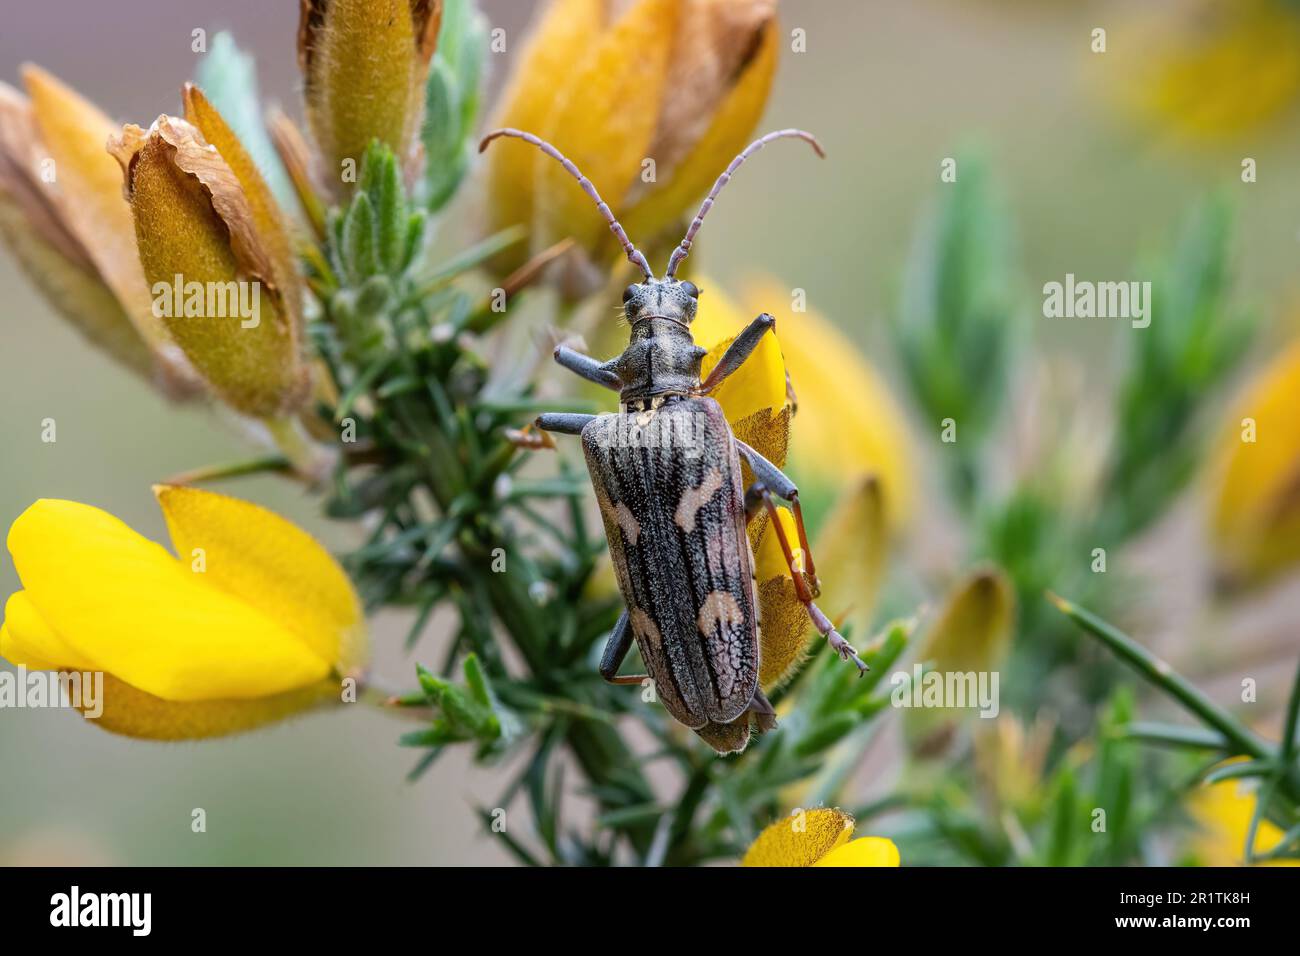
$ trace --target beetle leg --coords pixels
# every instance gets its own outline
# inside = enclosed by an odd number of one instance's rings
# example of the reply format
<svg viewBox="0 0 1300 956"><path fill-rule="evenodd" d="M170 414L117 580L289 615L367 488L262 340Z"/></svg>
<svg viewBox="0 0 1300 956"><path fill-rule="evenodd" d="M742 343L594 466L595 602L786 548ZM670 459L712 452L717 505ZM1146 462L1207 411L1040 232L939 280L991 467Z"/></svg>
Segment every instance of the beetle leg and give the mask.
<svg viewBox="0 0 1300 956"><path fill-rule="evenodd" d="M505 433L508 440L517 447L532 450L539 450L545 448L554 449L557 445L548 433L553 432L564 434L580 434L584 426L597 416L580 413L544 413L536 418L534 422L522 429L507 429Z"/></svg>
<svg viewBox="0 0 1300 956"><path fill-rule="evenodd" d="M831 621L814 603L803 572L782 526L777 517L776 506L771 493L761 482L756 482L746 496L747 503L753 495L757 497L768 511L771 529L775 533L793 580L797 599L804 605L812 622L834 651L845 661L852 660L859 670L860 675L869 669L846 639L836 631Z"/></svg>
<svg viewBox="0 0 1300 956"><path fill-rule="evenodd" d="M753 715L758 728L758 732L762 733L774 729L777 724L777 717L774 707L764 693L761 688L756 688L747 712Z"/></svg>
<svg viewBox="0 0 1300 956"><path fill-rule="evenodd" d="M700 391L704 393L710 392L716 388L745 362L758 346L764 334L774 328L776 320L771 314L763 313L754 319L732 342L707 377L701 384Z"/></svg>
<svg viewBox="0 0 1300 956"><path fill-rule="evenodd" d="M633 642L633 634L630 624L628 611L624 610L620 616L605 646L599 666L599 672L602 678L609 683L618 685L639 684L648 679L648 675L630 675L618 676L617 672L629 652Z"/></svg>
<svg viewBox="0 0 1300 956"><path fill-rule="evenodd" d="M566 413L548 412L540 414L534 421L534 426L544 431L576 435L580 434L585 426L596 418L596 415L583 413Z"/></svg>
<svg viewBox="0 0 1300 956"><path fill-rule="evenodd" d="M622 388L622 382L609 363L602 363L592 357L577 351L565 345L558 345L553 352L553 357L558 364L587 380L617 391Z"/></svg>
<svg viewBox="0 0 1300 956"><path fill-rule="evenodd" d="M809 544L799 499L798 489L794 482L775 465L754 449L742 441L736 439L738 450L749 464L757 481L771 492L790 503L799 537L799 546L803 555L807 574L812 580L815 592L820 592L815 564Z"/></svg>
<svg viewBox="0 0 1300 956"><path fill-rule="evenodd" d="M549 433L530 424L521 429L508 428L504 430L505 438L517 447L530 450L539 450L545 448L554 449L556 446L554 440Z"/></svg>

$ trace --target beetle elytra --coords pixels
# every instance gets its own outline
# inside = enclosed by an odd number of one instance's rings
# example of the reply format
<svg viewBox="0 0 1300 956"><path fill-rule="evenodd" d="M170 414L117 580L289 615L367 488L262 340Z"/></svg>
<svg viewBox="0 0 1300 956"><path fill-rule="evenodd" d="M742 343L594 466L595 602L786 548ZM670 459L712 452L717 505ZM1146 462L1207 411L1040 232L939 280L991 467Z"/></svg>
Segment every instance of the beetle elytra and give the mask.
<svg viewBox="0 0 1300 956"><path fill-rule="evenodd" d="M800 138L824 155L814 136L791 128L764 135L739 154L718 178L670 259L663 278L657 278L589 180L553 146L532 134L507 127L487 135L479 149L501 136L523 139L565 166L592 200L644 280L627 287L622 298L631 338L623 353L605 363L562 345L555 350L555 361L581 377L619 392L620 412L612 414L545 413L534 421L539 430L580 436L622 595L627 605L607 643L600 665L601 676L615 684L641 684L648 676L668 712L722 754L744 750L753 722L760 733L775 727L775 713L758 682L761 626L747 523L763 508L768 513L800 600L816 628L842 658L867 667L814 602L818 586L795 484L775 465L734 436L712 392L749 357L776 321L769 313L756 317L733 341L705 380L699 375L705 351L694 343L689 327L697 311L699 289L675 276L719 192L748 157L776 138ZM774 495L790 503L799 537L793 547L777 517ZM649 675L621 676L616 674L635 639ZM750 489L742 488L742 457L756 478Z"/></svg>

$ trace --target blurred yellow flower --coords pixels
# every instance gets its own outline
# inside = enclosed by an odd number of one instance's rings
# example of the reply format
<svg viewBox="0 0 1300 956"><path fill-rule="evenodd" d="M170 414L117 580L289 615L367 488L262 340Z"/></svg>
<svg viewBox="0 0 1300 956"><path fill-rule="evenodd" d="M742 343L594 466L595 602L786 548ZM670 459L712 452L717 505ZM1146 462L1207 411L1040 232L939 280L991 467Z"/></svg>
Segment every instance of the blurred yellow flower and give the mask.
<svg viewBox="0 0 1300 956"><path fill-rule="evenodd" d="M1003 713L994 721L980 721L973 740L975 765L980 779L999 809L1004 807L1021 808L1042 797L1045 769L1055 729L1052 723L1041 717L1028 726L1014 715Z"/></svg>
<svg viewBox="0 0 1300 956"><path fill-rule="evenodd" d="M1265 368L1247 386L1223 432L1213 459L1214 490L1210 522L1217 566L1225 582L1260 582L1300 560L1300 412L1300 341L1296 341Z"/></svg>
<svg viewBox="0 0 1300 956"><path fill-rule="evenodd" d="M195 367L224 402L243 414L262 419L282 419L301 405L310 392L310 376L303 358L302 290L286 227L262 177L227 125L196 88L185 88L186 120L163 115L147 131L130 124L109 145L123 172L142 266L155 300L151 307Z"/></svg>
<svg viewBox="0 0 1300 956"><path fill-rule="evenodd" d="M9 597L0 631L0 657L31 669L105 673L101 727L125 735L158 739L197 738L242 731L341 696L339 677L356 675L366 659L366 641L361 606L345 573L313 538L289 522L253 504L198 489L162 485L154 488L179 559L105 512L77 502L40 499L13 522L7 543L24 588Z"/></svg>
<svg viewBox="0 0 1300 956"><path fill-rule="evenodd" d="M776 0L556 0L546 8L520 58L491 126L519 127L552 142L588 176L638 243L654 251L656 238L671 227L745 145L765 106L777 60ZM587 289L598 286L618 247L564 169L535 150L501 149L488 156L486 181L489 227L494 231L521 223L530 227L532 252L537 252L566 237L573 237L598 269ZM523 253L498 264L505 270L521 264Z"/></svg>
<svg viewBox="0 0 1300 956"><path fill-rule="evenodd" d="M122 195L120 171L103 146L116 127L100 110L44 70L28 64L22 71L29 98L0 83L0 233L16 258L59 312L96 345L176 399L194 394L198 384L182 353L168 339L160 322L152 314L148 287L139 262L130 210Z"/></svg>
<svg viewBox="0 0 1300 956"><path fill-rule="evenodd" d="M851 840L855 822L852 816L838 809L820 808L804 811L796 811L787 820L780 820L765 828L746 852L740 865L748 867L898 867L900 862L899 852L891 840L879 837L863 837Z"/></svg>
<svg viewBox="0 0 1300 956"><path fill-rule="evenodd" d="M335 186L335 192L347 192L356 179L367 147L373 139L389 146L400 162L408 162L423 115L426 78L437 43L442 14L442 0L301 0L298 51L308 122L325 164L324 178ZM344 167L350 160L351 178Z"/></svg>
<svg viewBox="0 0 1300 956"><path fill-rule="evenodd" d="M1190 841L1190 848L1198 864L1205 866L1239 866L1244 864L1244 850L1255 805L1255 799L1249 783L1231 779L1198 788L1189 799L1189 809L1200 830ZM1262 819L1256 833L1255 853L1265 853L1277 846L1283 835L1279 827ZM1281 860L1259 865L1298 866L1300 861Z"/></svg>
<svg viewBox="0 0 1300 956"><path fill-rule="evenodd" d="M1188 137L1205 138L1227 136L1277 118L1300 103L1300 8L1287 0L1197 0L1175 16L1166 10L1151 18L1149 26L1135 29L1126 45L1135 57L1134 69L1121 71L1122 82L1115 94L1145 118L1150 118Z"/></svg>
<svg viewBox="0 0 1300 956"><path fill-rule="evenodd" d="M845 488L820 524L814 545L814 555L821 572L821 603L836 620L852 627L853 641L865 640L873 623L880 586L885 575L889 546L886 505L881 480L874 474L865 474Z"/></svg>
<svg viewBox="0 0 1300 956"><path fill-rule="evenodd" d="M1008 650L1015 619L1015 595L1011 583L1000 570L989 568L977 571L960 582L949 595L944 607L920 648L919 657L931 662L938 671L983 671L997 668Z"/></svg>
<svg viewBox="0 0 1300 956"><path fill-rule="evenodd" d="M962 580L950 593L937 619L920 646L917 660L929 663L931 672L937 675L993 673L997 671L1009 650L1016 614L1015 592L1010 581L1002 571L990 568L978 570ZM935 757L946 750L962 716L977 714L970 700L958 711L952 701L945 701L945 706L912 708L905 711L904 730L914 752L923 757Z"/></svg>

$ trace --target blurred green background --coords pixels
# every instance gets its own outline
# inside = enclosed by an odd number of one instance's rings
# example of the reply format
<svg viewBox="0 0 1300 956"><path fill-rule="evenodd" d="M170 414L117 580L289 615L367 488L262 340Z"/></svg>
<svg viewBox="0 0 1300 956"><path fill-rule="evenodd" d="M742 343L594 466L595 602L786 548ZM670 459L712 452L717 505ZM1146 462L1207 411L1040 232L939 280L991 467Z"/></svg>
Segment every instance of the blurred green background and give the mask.
<svg viewBox="0 0 1300 956"><path fill-rule="evenodd" d="M1300 129L1286 119L1194 148L1126 118L1110 92L1116 77L1143 57L1151 27L1134 21L1131 4L916 0L908 3L806 1L782 4L784 25L807 30L807 53L785 52L764 127L798 125L818 133L830 158L815 166L801 150L771 150L730 188L710 222L701 257L707 274L730 282L758 272L809 291L809 306L835 319L896 380L882 352L885 317L897 302L898 280L918 216L937 195L941 160L973 150L983 157L1011 212L1032 352L1074 356L1101 403L1127 323L1042 319L1041 285L1072 272L1083 279L1142 279L1133 266L1144 250L1165 245L1191 200L1220 187L1236 209L1234 294L1265 317L1264 351L1290 326L1300 195L1287 181L1300 151ZM199 744L139 743L95 731L70 712L0 710L0 862L494 864L508 859L480 830L470 808L497 793L497 772L474 768L462 750L452 750L415 785L402 781L415 755L394 745L399 723L361 708L296 721L241 737ZM166 540L149 483L191 467L240 457L240 436L214 412L172 409L83 343L0 254L0 522L6 525L37 497L68 497L104 508L151 537ZM147 124L159 113L179 110L179 84L195 73L190 31L229 29L257 59L264 96L300 116L294 46L298 6L289 0L116 0L111 4L49 0L9 10L0 39L0 79L15 84L20 63L37 61L122 120ZM269 478L225 487L307 525L335 546L347 543L348 528L325 525L296 487ZM482 8L510 39L507 54L489 57L493 90L507 71L532 5L521 0L483 0ZM394 615L374 623L377 671L405 684L411 671L398 646L407 622ZM0 561L0 593L20 586L7 554ZM1150 15L1178 18L1189 4L1141 4ZM1247 155L1258 161L1259 182L1240 183L1240 162ZM1092 28L1107 29L1108 53L1089 52ZM207 833L190 832L191 810L207 811ZM57 443L39 441L44 418L57 420ZM422 644L422 656L437 658L435 637Z"/></svg>

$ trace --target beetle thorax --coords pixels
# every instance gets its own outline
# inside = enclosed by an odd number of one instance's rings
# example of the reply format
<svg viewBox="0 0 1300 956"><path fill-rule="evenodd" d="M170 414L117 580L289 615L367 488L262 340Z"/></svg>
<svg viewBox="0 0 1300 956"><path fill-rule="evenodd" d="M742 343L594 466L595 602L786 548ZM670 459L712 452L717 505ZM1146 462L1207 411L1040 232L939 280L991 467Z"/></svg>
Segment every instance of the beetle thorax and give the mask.
<svg viewBox="0 0 1300 956"><path fill-rule="evenodd" d="M674 279L652 279L627 288L624 309L631 327L629 344L617 361L617 370L623 384L620 396L623 403L662 396L691 394L699 385L701 360L707 351L695 345L689 326L696 314L698 292L692 284Z"/></svg>

